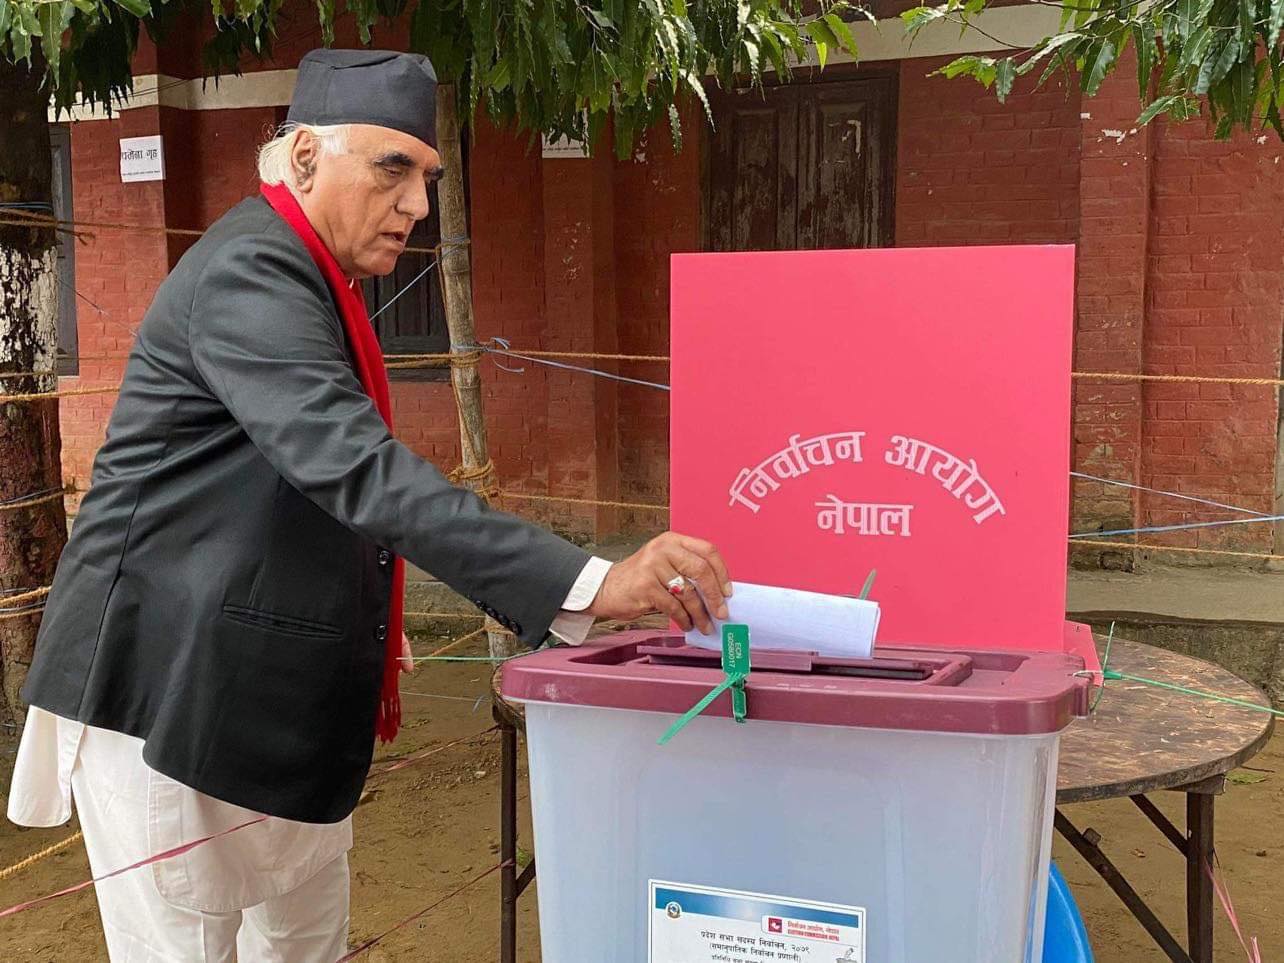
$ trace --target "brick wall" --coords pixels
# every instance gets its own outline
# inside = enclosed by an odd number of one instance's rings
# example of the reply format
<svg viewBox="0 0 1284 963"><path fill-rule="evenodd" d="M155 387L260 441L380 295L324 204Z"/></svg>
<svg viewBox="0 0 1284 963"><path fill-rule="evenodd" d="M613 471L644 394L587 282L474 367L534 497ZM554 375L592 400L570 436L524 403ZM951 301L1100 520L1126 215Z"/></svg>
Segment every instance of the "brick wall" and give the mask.
<svg viewBox="0 0 1284 963"><path fill-rule="evenodd" d="M1280 366L1284 193L1279 144L1248 137L1215 145L1200 124L1132 131L1138 101L1127 65L1090 103L1056 84L1041 91L1020 85L1004 106L973 83L928 76L941 61L910 60L900 63L895 215L897 244L1079 243L1075 366L1081 370L1278 377ZM473 136L470 173L474 302L478 333L535 349L660 354L668 352L668 256L699 245L701 118L686 111L687 149L674 155L666 128L656 131L625 161L616 161L606 144L595 159L544 161L527 135L480 123ZM521 375L502 371L490 360L483 362L484 397L492 451L503 487L530 493L662 503L667 501L668 398L662 392L529 365ZM1271 389L1076 382L1073 464L1082 470L1271 511L1274 503L1277 402ZM193 112L151 107L74 127L73 174L77 218L185 228L202 228L254 188L252 151L283 108ZM79 305L81 375L66 386L95 386L118 378L132 332L165 272L190 241L101 231L77 249L77 288L103 310ZM459 462L454 396L446 383L396 382L393 402L400 438L447 470ZM1085 530L1213 518L1181 503L1082 481L1076 484L1072 529ZM514 500L506 506L578 536L663 527L664 514ZM62 407L65 473L83 486L112 403L110 395L66 400ZM169 179L162 184L120 184L116 140L159 131L165 134ZM1267 526L1239 526L1189 535L1188 544L1261 550L1272 545ZM666 365L610 362L595 366L665 383ZM301 32L278 49L280 67L316 42ZM152 69L177 74L181 68L145 49ZM1119 561L1109 553L1091 553L1095 562Z"/></svg>
<svg viewBox="0 0 1284 963"><path fill-rule="evenodd" d="M1004 104L969 80L950 81L929 75L946 61L915 59L901 62L896 184L896 245L901 246L987 244L1073 243L1078 229L1079 128L1078 100L1057 83L1036 92L1028 82L1019 86Z"/></svg>
<svg viewBox="0 0 1284 963"><path fill-rule="evenodd" d="M1161 374L1279 378L1284 304L1284 149L1276 138L1242 136L1223 144L1208 140L1199 124L1161 127L1155 150L1152 225L1148 263L1149 298L1144 345L1146 370ZM1148 483L1274 514L1278 396L1274 387L1152 384L1145 386L1141 471ZM1240 525L1164 537L1166 543L1251 551L1273 551L1270 525ZM1227 517L1224 512L1195 510L1167 499L1143 499L1145 523L1161 525Z"/></svg>
<svg viewBox="0 0 1284 963"><path fill-rule="evenodd" d="M615 170L617 286L619 318L619 351L624 354L667 355L669 350L669 257L673 253L699 250L700 160L705 121L702 114L688 109L681 116L687 147L675 155L667 128L656 131L641 143L631 158L617 163ZM623 384L619 388L620 421L619 426L621 500L649 504L668 504L669 401L667 393L648 387ZM668 383L669 367L659 363L622 363L611 369L640 380ZM621 517L626 530L656 531L667 523L667 513L631 509Z"/></svg>
<svg viewBox="0 0 1284 963"><path fill-rule="evenodd" d="M1118 73L1109 78L1092 101L1081 104L1080 195L1075 368L1084 371L1141 373L1146 304L1146 258L1151 231L1152 161L1155 126L1139 132L1131 126L1141 109L1131 65L1126 57ZM1102 478L1139 480L1144 387L1139 383L1076 381L1073 387L1074 440L1071 463L1075 470ZM1078 478L1073 487L1071 531L1125 530L1141 523L1138 492ZM1094 549L1082 553L1089 563L1124 566L1130 563L1128 555Z"/></svg>

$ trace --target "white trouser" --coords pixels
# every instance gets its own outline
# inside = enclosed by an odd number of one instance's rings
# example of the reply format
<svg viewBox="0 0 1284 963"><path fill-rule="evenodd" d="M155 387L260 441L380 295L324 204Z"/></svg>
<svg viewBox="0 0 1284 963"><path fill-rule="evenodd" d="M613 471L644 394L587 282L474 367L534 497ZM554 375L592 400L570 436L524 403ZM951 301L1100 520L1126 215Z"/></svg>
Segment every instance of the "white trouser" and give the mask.
<svg viewBox="0 0 1284 963"><path fill-rule="evenodd" d="M180 906L165 899L159 891L153 866L144 866L96 884L96 892L111 963L300 963L334 963L346 953L349 918L349 876L346 850L293 888L247 908L224 912L208 912ZM119 735L86 728L71 778L71 787L93 875L102 875L151 856L149 837L149 770L142 758L142 742L136 739L136 752L122 754ZM222 839L204 845L218 846Z"/></svg>

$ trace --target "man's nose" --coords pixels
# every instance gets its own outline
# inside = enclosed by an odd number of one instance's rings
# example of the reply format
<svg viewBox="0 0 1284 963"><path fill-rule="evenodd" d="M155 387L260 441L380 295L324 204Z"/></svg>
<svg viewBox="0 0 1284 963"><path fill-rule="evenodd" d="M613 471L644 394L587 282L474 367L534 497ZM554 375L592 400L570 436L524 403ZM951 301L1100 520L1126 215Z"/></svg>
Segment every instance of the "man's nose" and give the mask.
<svg viewBox="0 0 1284 963"><path fill-rule="evenodd" d="M410 217L417 221L426 217L429 212L429 201L427 184L415 177L412 183L400 197L397 207L398 212Z"/></svg>

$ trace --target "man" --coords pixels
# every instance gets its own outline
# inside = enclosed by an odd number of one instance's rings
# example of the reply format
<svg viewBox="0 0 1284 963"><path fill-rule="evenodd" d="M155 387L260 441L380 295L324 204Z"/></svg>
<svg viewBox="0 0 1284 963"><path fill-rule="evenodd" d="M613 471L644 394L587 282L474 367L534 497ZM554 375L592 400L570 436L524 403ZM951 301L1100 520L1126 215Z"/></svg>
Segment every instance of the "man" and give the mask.
<svg viewBox="0 0 1284 963"><path fill-rule="evenodd" d="M714 548L669 532L614 566L453 486L389 434L387 380L360 294L359 278L391 273L415 222L428 214L428 184L442 169L434 145L435 75L425 58L377 51L316 51L303 58L286 128L259 156L263 196L244 201L213 225L161 285L140 329L92 482L54 580L24 695L32 705L19 751L9 809L14 822L48 826L67 820L73 795L96 877L206 836L214 841L98 884L100 911L112 960L333 961L345 953L351 819L370 762L376 733L391 739L399 717L395 676L410 652L399 627L401 556L427 569L534 646L552 634L578 644L596 616L631 618L658 608L685 626L711 627L692 580L720 618L730 581Z"/></svg>

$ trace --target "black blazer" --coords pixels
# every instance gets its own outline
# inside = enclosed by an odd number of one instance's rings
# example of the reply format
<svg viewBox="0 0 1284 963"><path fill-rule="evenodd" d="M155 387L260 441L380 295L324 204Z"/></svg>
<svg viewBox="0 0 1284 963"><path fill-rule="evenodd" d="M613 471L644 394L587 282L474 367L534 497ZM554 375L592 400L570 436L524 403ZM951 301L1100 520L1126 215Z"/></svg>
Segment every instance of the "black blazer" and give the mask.
<svg viewBox="0 0 1284 963"><path fill-rule="evenodd" d="M540 643L589 555L561 538L486 505L393 438L353 372L338 311L318 268L293 230L259 197L241 203L210 228L161 285L142 323L87 493L48 598L24 695L30 703L67 718L143 738L148 766L206 794L271 815L311 822L337 822L354 809L372 756L394 551L427 570L511 627L528 645Z"/></svg>

